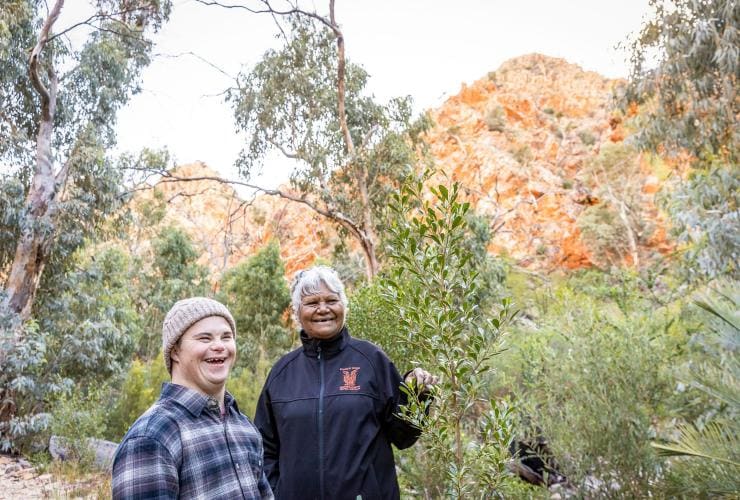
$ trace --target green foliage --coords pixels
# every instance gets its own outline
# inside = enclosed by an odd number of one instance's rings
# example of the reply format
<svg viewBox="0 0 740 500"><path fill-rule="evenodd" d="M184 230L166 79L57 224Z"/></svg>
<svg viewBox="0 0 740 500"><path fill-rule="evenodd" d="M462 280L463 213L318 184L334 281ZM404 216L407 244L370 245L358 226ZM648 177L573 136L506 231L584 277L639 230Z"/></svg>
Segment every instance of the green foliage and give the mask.
<svg viewBox="0 0 740 500"><path fill-rule="evenodd" d="M89 446L88 438L102 438L106 432L108 415L105 400L107 396L107 388L99 387L84 391L76 389L67 394L60 394L52 404L52 421L50 430L52 434L59 437L67 453L68 459L78 462L81 467L88 470L93 468L96 451Z"/></svg>
<svg viewBox="0 0 740 500"><path fill-rule="evenodd" d="M56 243L46 274L64 271L64 263L118 206L121 181L120 168L105 153L113 144L116 113L138 89L138 77L148 63L151 44L147 38L169 15L170 1L146 0L132 8L128 18L116 19L116 15L101 16L99 30L93 30L80 49L70 46L67 38L52 38L41 62L44 80L47 70L55 69L59 77L58 101L52 145L58 165L69 165L70 173L63 199L59 200L58 220L45 220L41 222ZM11 172L0 175L0 191L11 203L0 205L0 269L5 269L12 259L19 226L30 223L22 209L35 167L35 144L40 112L39 97L32 88L28 72L28 52L36 43L39 28L48 8L38 2L17 0L0 5L0 100L0 163L13 166ZM106 9L117 2L98 1L97 8ZM118 5L107 12L121 11Z"/></svg>
<svg viewBox="0 0 740 500"><path fill-rule="evenodd" d="M23 326L23 342L16 342L14 336L19 334L3 327L1 331L3 338L2 351L4 358L0 387L5 388L4 409L14 408L16 414L7 424L0 423L1 446L5 450L17 447L25 448L33 444L33 436L46 430L50 424L48 403L69 393L73 386L84 393L97 387L123 371L133 351L134 343L141 333L139 319L135 307L133 291L130 285L130 266L127 256L117 249L108 249L97 255L85 255L79 252L74 256L75 270L58 279L53 292L43 294L37 306L41 320L30 322Z"/></svg>
<svg viewBox="0 0 740 500"><path fill-rule="evenodd" d="M278 241L273 240L244 262L227 271L222 281L219 298L231 311L237 324L237 339L239 350L238 367L246 367L254 373L261 357L271 362L287 351L296 340L286 322L288 316L286 312L290 305L290 294L285 277L285 270L280 254Z"/></svg>
<svg viewBox="0 0 740 500"><path fill-rule="evenodd" d="M672 183L673 192L666 192L664 204L674 220L679 240L692 243L687 254L690 274L699 278L713 278L727 276L737 279L740 250L737 186L738 135L737 118L740 113L737 86L740 79L740 39L740 5L734 0L710 0L698 2L691 0L650 0L655 13L632 42L632 73L622 103L624 109L634 102L645 103L635 121L636 141L640 148L663 154L674 154L682 149L694 156L693 172L687 181ZM655 69L647 67L656 53L658 61Z"/></svg>
<svg viewBox="0 0 740 500"><path fill-rule="evenodd" d="M265 356L260 356L257 360L254 369L242 368L236 368L232 373L227 384L227 389L236 400L240 411L251 418L255 416L257 402L272 364Z"/></svg>
<svg viewBox="0 0 740 500"><path fill-rule="evenodd" d="M673 190L664 192L661 198L661 204L669 213L674 223L673 231L679 242L688 244L685 255L690 265L686 270L691 278L727 276L737 280L740 276L740 229L740 171L735 167L715 160L696 166L686 181L672 183Z"/></svg>
<svg viewBox="0 0 740 500"><path fill-rule="evenodd" d="M383 286L376 280L355 290L350 296L349 313L347 317L347 325L353 336L367 340L381 347L390 359L399 363L404 362L403 366L399 365L399 369L404 372L407 368L406 363L413 359L414 347L406 341L405 336L400 335L397 318L394 316L396 311L383 297Z"/></svg>
<svg viewBox="0 0 740 500"><path fill-rule="evenodd" d="M740 110L736 93L740 72L739 34L740 24L740 6L734 0L708 0L699 2L690 0L650 0L655 15L644 24L640 32L632 42L632 67L630 83L626 90L624 104L648 101L648 105L637 125L637 139L641 145L653 151L664 145L668 152L683 148L701 159L706 154L722 157L727 160L737 159L738 131L736 120ZM651 68L650 63L657 51L657 67Z"/></svg>
<svg viewBox="0 0 740 500"><path fill-rule="evenodd" d="M20 332L10 328L12 312L0 309L0 346L2 357L2 370L0 370L0 388L2 388L2 402L0 409L0 451L5 452L16 450L30 450L34 444L39 444L35 439L50 426L50 417L43 404L46 398L71 389L72 382L46 370L47 334L39 330L38 325L32 321L22 325ZM17 342L15 335L23 335L24 342Z"/></svg>
<svg viewBox="0 0 740 500"><path fill-rule="evenodd" d="M491 220L487 217L470 211L465 215L464 236L462 244L471 257L470 264L476 271L475 282L475 299L480 309L486 314L499 306L502 299L508 295L504 284L509 267L502 258L489 253L488 247L494 236L491 231Z"/></svg>
<svg viewBox="0 0 740 500"><path fill-rule="evenodd" d="M135 305L135 291L131 287L131 264L128 256L118 249L112 248L95 255L81 256L79 269L67 274L55 284L54 293L44 295L38 307L41 327L49 333L47 340L48 352L48 371L78 381L80 388L93 386L123 371L132 353L136 341L141 335L141 328Z"/></svg>
<svg viewBox="0 0 740 500"><path fill-rule="evenodd" d="M525 314L530 320L520 322L512 339L512 348L500 358L506 378L498 384L499 390L512 391L523 412L527 437L544 436L562 469L580 495L591 497L635 498L659 490L662 463L648 443L672 415L673 409L685 404L674 391L679 355L687 339L685 328L675 322L681 304L661 305L649 299L650 295L640 280L630 276L613 277L592 271L566 279L549 289L539 286L535 292L537 297Z"/></svg>
<svg viewBox="0 0 740 500"><path fill-rule="evenodd" d="M161 352L150 361L144 361L137 359L132 362L124 379L120 385L120 389L114 403L107 420L107 429L105 437L115 441L120 441L128 429L140 415L144 413L158 398L163 383L170 380Z"/></svg>
<svg viewBox="0 0 740 500"><path fill-rule="evenodd" d="M417 486L433 497L449 496L459 498L489 494L505 481L504 464L512 434L512 408L504 402L496 402L485 399L484 376L492 370L492 358L499 353L502 328L510 316L508 301L504 301L497 314L489 316L477 306L476 271L472 264L474 255L463 243L469 204L458 201L459 185L455 184L450 188L443 185L428 189L434 197L433 201L425 196L423 180L405 184L390 206L396 220L389 230L391 234L389 254L391 265L384 282L384 297L398 322L397 338L409 343L409 360L441 376L442 380L430 411L429 402L418 399L414 387L404 389L411 399L402 416L423 429L422 443L426 449L423 467L424 476L417 479Z"/></svg>
<svg viewBox="0 0 740 500"><path fill-rule="evenodd" d="M379 105L365 90L369 76L362 67L347 59L345 67L345 98L346 120L354 151L350 150L341 131L337 93L338 57L335 34L323 24L307 16L288 16L286 44L278 50L268 50L250 73L238 76L238 88L229 93L228 100L232 103L238 128L246 133L247 145L240 155L238 165L243 176L248 177L261 166L268 151L277 150L298 162L291 178L291 183L304 199L308 199L328 213L340 213L368 235L381 231L385 224L382 218L389 197L417 162L417 150L424 147L420 135L431 125L428 116L424 115L415 121L411 120L412 107L410 97L396 98ZM377 241L373 241L377 248L381 248Z"/></svg>
<svg viewBox="0 0 740 500"><path fill-rule="evenodd" d="M607 268L614 265L619 265L628 254L629 250L624 228L613 208L608 204L603 202L586 208L577 219L577 225L581 233L581 238L590 251L593 261L602 267Z"/></svg>
<svg viewBox="0 0 740 500"><path fill-rule="evenodd" d="M732 282L714 289L712 295L706 295L695 302L707 313L706 326L709 331L697 335L697 340L708 354L708 359L693 370L692 386L703 392L718 403L716 408L693 424L679 425L677 438L673 442L652 444L662 455L685 457L674 461L668 475L672 494L692 496L709 493L730 498L740 490L740 405L740 295L737 290L737 282Z"/></svg>
<svg viewBox="0 0 740 500"><path fill-rule="evenodd" d="M161 348L161 325L167 312L176 301L189 297L208 295L207 268L197 263L199 255L190 238L183 230L175 227L164 227L152 242L151 267L141 278L139 294L139 309L143 324L143 332L138 348L138 354L145 359L151 359Z"/></svg>

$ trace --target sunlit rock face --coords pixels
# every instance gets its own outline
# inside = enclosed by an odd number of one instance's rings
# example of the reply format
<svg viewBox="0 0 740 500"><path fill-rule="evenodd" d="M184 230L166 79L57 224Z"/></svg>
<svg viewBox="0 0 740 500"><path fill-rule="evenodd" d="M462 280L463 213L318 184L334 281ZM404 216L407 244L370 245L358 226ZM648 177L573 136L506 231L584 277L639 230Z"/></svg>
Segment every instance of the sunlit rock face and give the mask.
<svg viewBox="0 0 740 500"><path fill-rule="evenodd" d="M460 92L431 113L437 125L427 136L440 169L467 188L468 197L478 211L492 217L494 227L500 227L489 249L492 253L505 253L520 265L537 269L576 268L592 265L595 256L582 240L576 221L584 210L600 202L598 181L587 169L605 145L621 143L625 138L624 117L612 110L613 90L619 82L582 69L561 59L534 54L509 60L494 72L469 85L463 84ZM638 172L629 179L645 195L640 205L641 215L651 220L652 235L641 244L661 253L669 251L671 246L666 240L664 223L653 202L653 196L660 183L648 159L635 154ZM631 258L628 254L622 263L629 266Z"/></svg>
<svg viewBox="0 0 740 500"><path fill-rule="evenodd" d="M574 269L600 262L592 247L584 243L577 221L584 210L599 203L600 184L588 167L605 146L622 143L629 132L625 127L625 118L610 107L616 82L559 59L533 54L509 60L489 75L463 88L438 109L429 111L437 125L426 135L439 171L449 178L461 182L476 211L491 217L491 228L498 228L488 251L505 255L518 265L535 270ZM158 185L168 203L164 223L182 226L191 236L202 252L201 263L209 266L216 281L223 271L255 252L273 237L279 239L288 275L315 262L317 258L329 258L338 237L333 227L306 207L271 195L246 200L239 197L231 186L204 178L218 176L210 167L198 162L176 167L176 176L201 179L188 182L163 182ZM659 173L651 162L635 153L636 170L627 178L642 194L639 210L652 226L651 235L640 242L640 254L669 252L672 246L666 238L666 226L652 199L667 174L665 164ZM627 251L621 264L631 266L631 255ZM138 199L146 199L152 194L145 192Z"/></svg>

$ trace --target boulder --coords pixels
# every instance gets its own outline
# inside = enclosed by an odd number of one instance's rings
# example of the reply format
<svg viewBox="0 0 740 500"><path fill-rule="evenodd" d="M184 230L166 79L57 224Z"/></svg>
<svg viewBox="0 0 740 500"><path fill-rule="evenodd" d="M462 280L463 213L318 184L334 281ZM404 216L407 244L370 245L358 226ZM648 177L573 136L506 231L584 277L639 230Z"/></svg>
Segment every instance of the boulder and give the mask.
<svg viewBox="0 0 740 500"><path fill-rule="evenodd" d="M102 469L109 469L112 465L113 458L117 449L118 443L95 438L86 438L85 443L94 454L94 465ZM49 452L54 459L62 461L74 459L75 455L70 446L67 439L60 436L51 436L49 444Z"/></svg>

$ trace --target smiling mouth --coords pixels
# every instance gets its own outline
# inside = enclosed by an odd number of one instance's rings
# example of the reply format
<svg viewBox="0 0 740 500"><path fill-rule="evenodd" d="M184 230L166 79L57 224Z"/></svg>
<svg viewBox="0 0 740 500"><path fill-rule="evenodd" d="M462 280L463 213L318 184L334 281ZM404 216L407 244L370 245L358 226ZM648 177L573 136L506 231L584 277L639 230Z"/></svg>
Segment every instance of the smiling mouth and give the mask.
<svg viewBox="0 0 740 500"><path fill-rule="evenodd" d="M226 358L209 358L205 360L207 364L218 365L222 365L226 362Z"/></svg>

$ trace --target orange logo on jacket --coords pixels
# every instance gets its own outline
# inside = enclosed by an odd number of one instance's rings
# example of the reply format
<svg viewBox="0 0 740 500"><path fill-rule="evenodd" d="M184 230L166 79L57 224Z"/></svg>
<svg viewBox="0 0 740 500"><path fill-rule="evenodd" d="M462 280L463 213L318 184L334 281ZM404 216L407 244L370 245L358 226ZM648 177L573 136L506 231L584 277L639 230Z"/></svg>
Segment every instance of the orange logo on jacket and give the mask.
<svg viewBox="0 0 740 500"><path fill-rule="evenodd" d="M342 374L343 380L343 385L341 385L339 389L345 391L355 391L360 389L360 386L356 384L357 376L360 367L348 367L346 368L339 368Z"/></svg>

